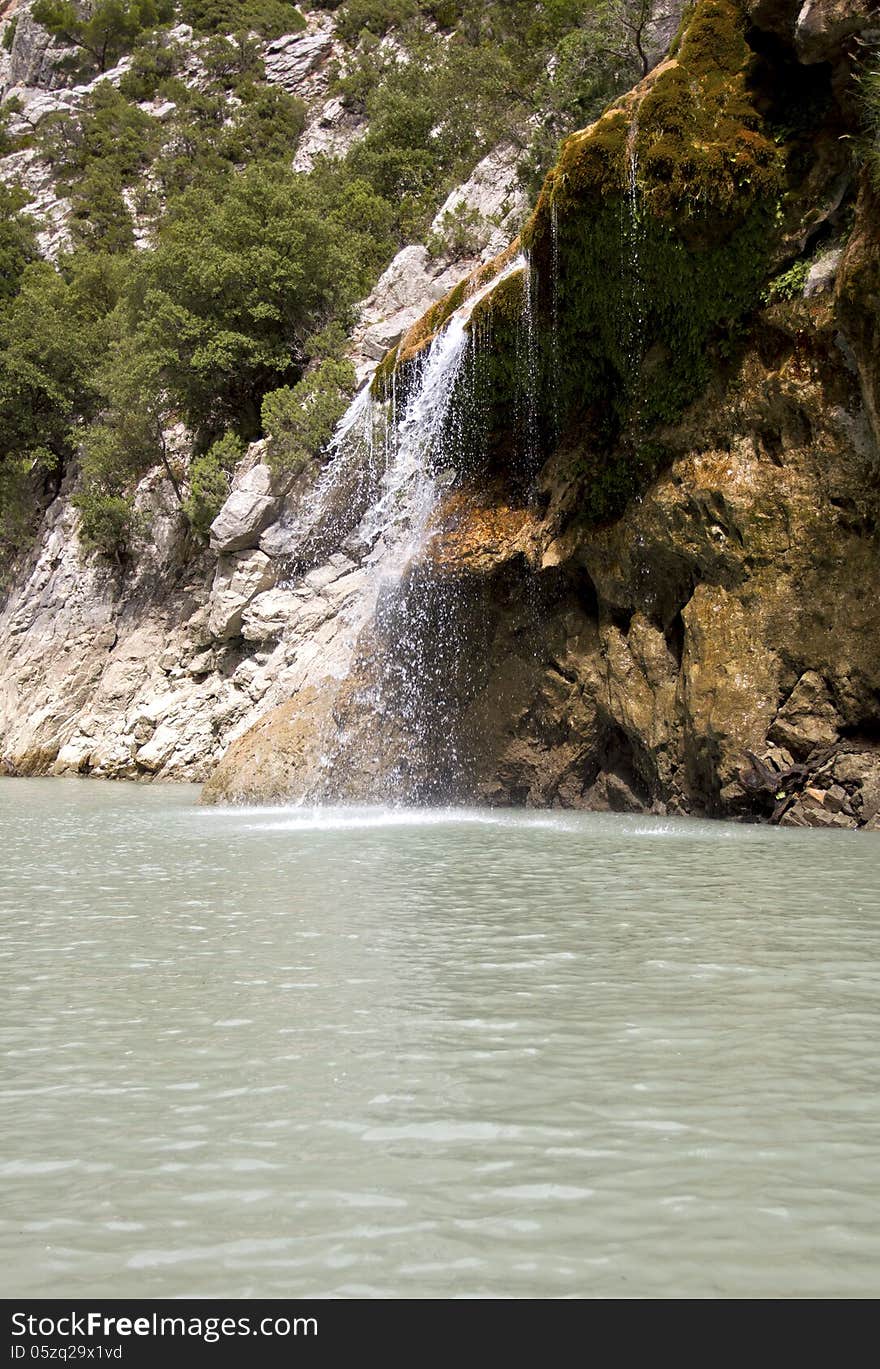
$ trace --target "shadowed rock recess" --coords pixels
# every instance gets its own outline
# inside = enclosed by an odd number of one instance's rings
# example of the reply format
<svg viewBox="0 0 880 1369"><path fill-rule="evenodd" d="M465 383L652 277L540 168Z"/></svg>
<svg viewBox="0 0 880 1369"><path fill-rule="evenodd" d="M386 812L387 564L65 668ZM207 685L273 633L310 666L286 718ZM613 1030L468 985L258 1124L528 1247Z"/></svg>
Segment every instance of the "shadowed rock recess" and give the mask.
<svg viewBox="0 0 880 1369"><path fill-rule="evenodd" d="M859 74L880 35L880 23L863 2L697 0L665 59L589 128L568 138L519 239L429 308L386 356L337 433L330 460L312 488L270 488L253 453L214 529L219 556L209 597L177 580L164 611L187 628L165 675L177 712L142 704L111 759L102 735L106 698L65 726L7 723L3 738L10 770L206 777L205 801L463 801L724 816L794 825L880 828L880 201L862 145ZM4 666L7 718L17 712Z"/></svg>

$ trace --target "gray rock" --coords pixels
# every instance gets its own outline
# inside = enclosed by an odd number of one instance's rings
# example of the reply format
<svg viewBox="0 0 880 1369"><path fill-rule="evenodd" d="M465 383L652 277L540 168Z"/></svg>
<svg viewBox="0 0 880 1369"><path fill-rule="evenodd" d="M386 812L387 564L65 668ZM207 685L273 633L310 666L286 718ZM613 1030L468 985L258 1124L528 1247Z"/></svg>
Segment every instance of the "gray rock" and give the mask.
<svg viewBox="0 0 880 1369"><path fill-rule="evenodd" d="M291 591L275 588L260 594L249 603L242 616L242 635L247 641L260 642L279 636L300 613L302 609L302 599Z"/></svg>
<svg viewBox="0 0 880 1369"><path fill-rule="evenodd" d="M222 641L238 636L241 632L243 611L255 596L273 586L275 574L270 558L260 551L250 551L221 556L218 566L208 606L208 626L214 638Z"/></svg>
<svg viewBox="0 0 880 1369"><path fill-rule="evenodd" d="M232 491L211 526L211 546L214 551L223 554L258 546L261 532L271 524L277 513L277 500L270 495L255 493L245 489L238 489Z"/></svg>
<svg viewBox="0 0 880 1369"><path fill-rule="evenodd" d="M68 48L53 38L31 15L33 0L24 0L17 10L17 23L10 58L8 76L8 87L24 86L39 87L48 90L64 83L64 74L59 67L65 58L75 54L75 49Z"/></svg>
<svg viewBox="0 0 880 1369"><path fill-rule="evenodd" d="M166 725L161 725L156 730L150 740L138 749L135 756L136 764L143 769L154 773L161 769L170 758L177 746L179 738L177 731Z"/></svg>
<svg viewBox="0 0 880 1369"><path fill-rule="evenodd" d="M841 43L848 37L863 32L871 26L870 7L861 0L806 0L798 14L795 26L795 47L800 60L807 64L839 59Z"/></svg>
<svg viewBox="0 0 880 1369"><path fill-rule="evenodd" d="M806 790L783 816L780 822L780 826L817 828L822 827L851 828L856 825L852 819L846 817L843 813L834 811L823 802L822 796L818 791Z"/></svg>
<svg viewBox="0 0 880 1369"><path fill-rule="evenodd" d="M267 45L264 55L264 63L267 80L303 98L306 79L326 62L333 53L332 21L317 28L283 36Z"/></svg>

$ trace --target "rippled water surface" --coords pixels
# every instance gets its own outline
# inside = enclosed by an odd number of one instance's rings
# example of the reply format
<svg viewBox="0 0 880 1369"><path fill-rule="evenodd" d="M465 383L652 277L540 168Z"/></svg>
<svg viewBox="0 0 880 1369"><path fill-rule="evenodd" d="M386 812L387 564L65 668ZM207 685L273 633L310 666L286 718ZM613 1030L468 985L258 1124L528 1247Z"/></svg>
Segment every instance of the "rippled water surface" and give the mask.
<svg viewBox="0 0 880 1369"><path fill-rule="evenodd" d="M876 1295L880 1262L880 837L606 816L356 811L200 810L195 789L58 781L0 781L3 878L0 896L0 1256L5 1294L380 1295Z"/></svg>

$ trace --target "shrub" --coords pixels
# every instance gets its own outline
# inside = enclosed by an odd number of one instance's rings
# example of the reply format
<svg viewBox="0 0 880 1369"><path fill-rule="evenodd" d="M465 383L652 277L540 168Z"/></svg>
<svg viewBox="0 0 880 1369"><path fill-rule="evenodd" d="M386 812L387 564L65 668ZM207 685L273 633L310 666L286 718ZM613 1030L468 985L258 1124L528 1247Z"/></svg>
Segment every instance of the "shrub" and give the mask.
<svg viewBox="0 0 880 1369"><path fill-rule="evenodd" d="M810 268L810 261L801 259L785 271L774 278L768 285L763 296L765 302L769 303L779 300L789 301L799 298L803 295L804 288Z"/></svg>
<svg viewBox="0 0 880 1369"><path fill-rule="evenodd" d="M291 0L183 0L181 7L182 18L199 33L224 34L254 31L270 39L298 31L305 27L305 20Z"/></svg>
<svg viewBox="0 0 880 1369"><path fill-rule="evenodd" d="M37 0L32 12L35 20L63 42L80 50L89 62L101 72L112 66L124 52L128 51L136 38L142 31L172 20L174 13L173 0Z"/></svg>
<svg viewBox="0 0 880 1369"><path fill-rule="evenodd" d="M108 556L121 565L129 555L136 525L133 496L105 491L89 483L74 496L73 503L80 514L80 543L87 552L95 552Z"/></svg>
<svg viewBox="0 0 880 1369"><path fill-rule="evenodd" d="M275 469L295 473L301 471L325 449L346 409L355 383L355 373L351 362L329 359L324 361L293 387L283 387L265 396L262 407L263 428L270 439L270 462Z"/></svg>
<svg viewBox="0 0 880 1369"><path fill-rule="evenodd" d="M190 469L190 493L183 506L190 525L201 536L206 537L229 492L231 474L244 452L244 444L234 433L227 433L207 450L193 459Z"/></svg>
<svg viewBox="0 0 880 1369"><path fill-rule="evenodd" d="M356 43L364 31L381 38L392 28L399 28L418 14L420 7L416 0L347 0L346 4L337 10L336 30L350 44Z"/></svg>
<svg viewBox="0 0 880 1369"><path fill-rule="evenodd" d="M133 50L131 65L120 81L119 90L127 100L137 102L154 99L164 86L178 74L182 67L184 54L180 44L171 40L166 33L159 31L144 35Z"/></svg>
<svg viewBox="0 0 880 1369"><path fill-rule="evenodd" d="M433 257L447 256L455 260L477 254L487 237L487 224L485 218L476 210L462 202L443 214L437 228L428 239L427 245Z"/></svg>

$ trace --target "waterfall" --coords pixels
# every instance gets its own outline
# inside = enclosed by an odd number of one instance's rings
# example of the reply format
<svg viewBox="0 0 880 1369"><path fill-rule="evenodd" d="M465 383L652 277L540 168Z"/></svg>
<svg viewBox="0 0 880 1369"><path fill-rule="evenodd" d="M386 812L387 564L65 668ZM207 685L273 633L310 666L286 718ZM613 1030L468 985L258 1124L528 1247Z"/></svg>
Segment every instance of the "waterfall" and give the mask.
<svg viewBox="0 0 880 1369"><path fill-rule="evenodd" d="M527 267L524 257L519 256L465 301L413 362L414 373L407 377L407 397L398 404L396 374L392 378L391 398L382 401L371 393L371 380L362 388L339 423L328 448L330 460L297 514L296 526L301 544L297 560L303 560L303 547L313 542L317 528L323 530L322 543L340 548L371 566L374 578L397 578L414 554L423 547L427 525L447 468L453 466L461 447L461 434L457 432L453 403L468 349L468 324L475 307L504 280Z"/></svg>
<svg viewBox="0 0 880 1369"><path fill-rule="evenodd" d="M628 273L628 288L621 293L625 311L623 334L623 345L628 372L634 428L637 434L641 424L640 375L645 326L645 305L642 257L642 233L640 197L638 182L638 114L636 110L628 133L626 147L627 175L623 206L623 270Z"/></svg>
<svg viewBox="0 0 880 1369"><path fill-rule="evenodd" d="M535 271L531 262L527 260L524 284L522 319L517 341L517 362L519 374L522 378L522 402L521 429L524 437L523 446L524 469L529 475L536 468L539 448L538 411L540 373L535 312Z"/></svg>
<svg viewBox="0 0 880 1369"><path fill-rule="evenodd" d="M441 493L454 478L466 445L455 392L474 378L468 359L476 351L467 328L474 308L507 278L528 268L520 255L461 305L409 366L403 396L393 375L388 398L374 397L369 382L354 399L329 444L327 464L286 531L293 553L284 588L302 595L314 584L325 595L334 591L322 585L325 564L342 561L348 574L338 582L355 586L337 606L324 657L333 664L323 670L345 686L358 658L358 714L366 719L389 714L411 734L443 731L443 718L425 716L428 693L441 694L456 648L451 606L443 600L444 587L431 585L430 569L425 567L414 590L406 581L407 571L430 541L430 522ZM344 768L352 762L358 739L339 730L335 716L326 725L322 743L321 778L309 799L336 799L344 788ZM368 627L375 657L365 665L362 635ZM424 648L428 635L440 632L440 651ZM527 408L535 404L531 380ZM400 793L383 793L375 797L396 798Z"/></svg>
<svg viewBox="0 0 880 1369"><path fill-rule="evenodd" d="M552 431L554 443L559 442L560 432L560 340L559 336L560 316L560 256L558 207L555 195L551 198L550 211L551 249L551 328L550 333L551 409Z"/></svg>

